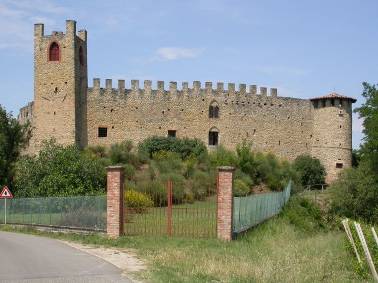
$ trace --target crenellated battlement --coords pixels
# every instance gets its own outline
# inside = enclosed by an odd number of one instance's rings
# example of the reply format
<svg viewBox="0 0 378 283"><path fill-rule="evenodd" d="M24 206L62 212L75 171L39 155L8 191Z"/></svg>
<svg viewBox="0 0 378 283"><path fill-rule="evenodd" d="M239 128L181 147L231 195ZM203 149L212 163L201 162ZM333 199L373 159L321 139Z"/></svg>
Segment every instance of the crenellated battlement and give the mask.
<svg viewBox="0 0 378 283"><path fill-rule="evenodd" d="M210 81L206 81L203 88L200 81L193 81L191 88L188 82L182 82L180 89L177 82L172 81L167 84L163 81L156 81L156 88L152 88L152 80L144 80L142 89L140 86L140 80L131 80L128 89L125 80L118 80L118 88L113 88L113 83L112 79L105 79L105 86L101 87L101 80L98 78L93 78L93 87L89 89L99 93L102 91L105 93L117 94L122 95L126 95L130 93L149 94L157 93L171 95L183 94L186 95L214 95L218 94L231 95L239 95L262 96L264 97L269 96L274 98L278 96L277 88L270 88L269 93L267 87L259 87L259 93L257 85L249 85L247 89L247 84L239 84L237 89L235 83L227 83L227 88L225 88L225 82L217 82L215 86Z"/></svg>
<svg viewBox="0 0 378 283"><path fill-rule="evenodd" d="M65 33L61 31L54 31L49 35L45 35L44 32L44 24L40 23L35 24L34 27L34 36L37 37L51 37L62 38L65 36L72 37L76 36L82 40L87 42L87 31L83 29L83 30L76 31L76 21L72 20L66 20L66 31Z"/></svg>

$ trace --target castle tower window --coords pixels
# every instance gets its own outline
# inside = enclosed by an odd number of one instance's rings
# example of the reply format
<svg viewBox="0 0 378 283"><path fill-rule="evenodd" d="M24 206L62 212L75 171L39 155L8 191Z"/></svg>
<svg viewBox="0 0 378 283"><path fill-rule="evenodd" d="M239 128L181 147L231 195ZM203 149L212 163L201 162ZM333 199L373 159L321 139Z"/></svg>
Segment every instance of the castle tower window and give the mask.
<svg viewBox="0 0 378 283"><path fill-rule="evenodd" d="M175 138L176 138L176 130L168 130L168 137Z"/></svg>
<svg viewBox="0 0 378 283"><path fill-rule="evenodd" d="M98 137L101 138L107 137L107 127L99 127L98 130Z"/></svg>
<svg viewBox="0 0 378 283"><path fill-rule="evenodd" d="M212 128L209 132L209 139L208 144L211 146L217 146L219 142L219 132L216 128Z"/></svg>
<svg viewBox="0 0 378 283"><path fill-rule="evenodd" d="M79 48L79 61L81 66L85 65L84 64L84 58L83 49L81 45Z"/></svg>
<svg viewBox="0 0 378 283"><path fill-rule="evenodd" d="M336 163L336 168L340 169L343 168L343 163L338 163L340 162Z"/></svg>
<svg viewBox="0 0 378 283"><path fill-rule="evenodd" d="M219 107L217 102L215 101L211 103L209 107L209 118L219 118Z"/></svg>
<svg viewBox="0 0 378 283"><path fill-rule="evenodd" d="M54 42L50 45L49 52L49 61L59 61L60 56L60 52L59 45L55 42Z"/></svg>

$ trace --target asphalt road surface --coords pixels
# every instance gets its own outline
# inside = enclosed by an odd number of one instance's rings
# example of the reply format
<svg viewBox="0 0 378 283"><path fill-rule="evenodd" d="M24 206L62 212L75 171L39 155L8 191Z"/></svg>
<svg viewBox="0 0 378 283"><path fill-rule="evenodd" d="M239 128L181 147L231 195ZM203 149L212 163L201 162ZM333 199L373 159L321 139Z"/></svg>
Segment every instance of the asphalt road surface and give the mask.
<svg viewBox="0 0 378 283"><path fill-rule="evenodd" d="M37 282L48 283L76 283L80 282L107 283L114 282L131 283L131 281L121 275L122 271L113 265L99 258L73 248L59 241L47 238L8 232L0 232L0 283L28 282L33 283Z"/></svg>

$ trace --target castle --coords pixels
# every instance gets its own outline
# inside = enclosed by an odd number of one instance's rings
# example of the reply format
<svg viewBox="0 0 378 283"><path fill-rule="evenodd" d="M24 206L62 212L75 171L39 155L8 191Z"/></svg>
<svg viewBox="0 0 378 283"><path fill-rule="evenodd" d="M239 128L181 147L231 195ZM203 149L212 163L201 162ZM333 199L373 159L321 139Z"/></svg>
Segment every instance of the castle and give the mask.
<svg viewBox="0 0 378 283"><path fill-rule="evenodd" d="M200 82L194 81L191 88L187 82L182 82L182 88L178 88L176 82L170 82L167 91L163 81L157 81L157 89L152 89L152 81L146 80L141 88L138 80L131 80L131 88L126 88L125 80L118 80L118 88L113 88L111 79L106 79L105 87L101 86L100 79L93 79L93 86L88 88L87 61L87 30L76 31L76 21L66 20L66 32L53 32L49 35L44 35L44 24L35 24L34 31L34 100L20 110L19 119L22 123L30 121L33 133L26 152L37 153L42 141L53 138L63 145L75 144L82 148L91 145L109 145L126 140L132 140L135 144L152 135L165 136L198 138L208 145L209 149L222 145L227 148L233 149L244 140L252 143L254 149L274 153L291 161L300 154L309 154L320 159L327 171L327 182L332 182L337 176L340 169L351 166L352 137L352 104L357 100L334 93L311 99L301 99L278 96L277 89L271 88L268 95L267 87L260 87L258 92L256 85L240 84L237 90L234 83L228 83L226 91L224 83L217 83L215 88L209 81L202 88Z"/></svg>

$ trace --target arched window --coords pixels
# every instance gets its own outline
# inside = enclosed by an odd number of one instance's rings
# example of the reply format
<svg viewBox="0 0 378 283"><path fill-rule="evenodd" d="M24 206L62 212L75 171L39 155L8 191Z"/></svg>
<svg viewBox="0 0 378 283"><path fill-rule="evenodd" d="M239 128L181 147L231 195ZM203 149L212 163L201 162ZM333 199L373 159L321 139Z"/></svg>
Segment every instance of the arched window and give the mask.
<svg viewBox="0 0 378 283"><path fill-rule="evenodd" d="M50 45L49 54L49 61L59 61L60 54L59 45L55 42L54 42Z"/></svg>
<svg viewBox="0 0 378 283"><path fill-rule="evenodd" d="M84 58L83 49L81 45L79 48L79 61L81 66L85 65L84 64Z"/></svg>
<svg viewBox="0 0 378 283"><path fill-rule="evenodd" d="M208 145L211 146L217 146L219 142L219 130L216 128L214 127L210 129L208 139Z"/></svg>
<svg viewBox="0 0 378 283"><path fill-rule="evenodd" d="M209 118L219 118L219 107L216 101L215 101L211 103L209 107Z"/></svg>

